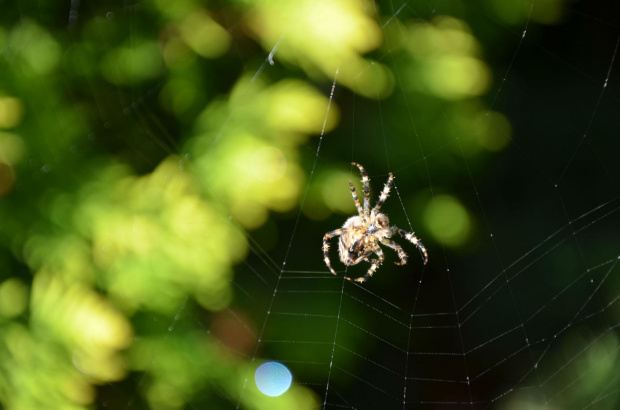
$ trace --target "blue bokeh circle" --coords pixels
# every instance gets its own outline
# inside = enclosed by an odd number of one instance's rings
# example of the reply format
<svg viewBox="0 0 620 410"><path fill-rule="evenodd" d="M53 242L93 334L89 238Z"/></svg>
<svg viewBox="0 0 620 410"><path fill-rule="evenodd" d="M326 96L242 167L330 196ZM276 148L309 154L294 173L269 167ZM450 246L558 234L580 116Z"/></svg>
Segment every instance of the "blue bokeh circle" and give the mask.
<svg viewBox="0 0 620 410"><path fill-rule="evenodd" d="M292 382L292 375L289 369L281 363L272 361L264 363L257 368L255 374L255 379L258 389L265 395L273 397L280 396L288 390Z"/></svg>

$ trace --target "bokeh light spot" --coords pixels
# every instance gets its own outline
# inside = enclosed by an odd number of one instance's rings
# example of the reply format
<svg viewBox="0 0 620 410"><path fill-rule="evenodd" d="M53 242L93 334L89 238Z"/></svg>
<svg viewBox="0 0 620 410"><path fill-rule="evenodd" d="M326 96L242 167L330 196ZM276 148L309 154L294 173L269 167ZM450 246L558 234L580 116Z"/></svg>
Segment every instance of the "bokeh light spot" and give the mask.
<svg viewBox="0 0 620 410"><path fill-rule="evenodd" d="M483 94L490 84L491 73L487 65L476 56L480 53L480 45L472 34L466 23L454 18L443 16L439 16L433 20L433 25L426 22L416 22L410 28L410 40L406 45L415 62L411 67L410 76L412 88L443 99L455 101L469 98Z"/></svg>
<svg viewBox="0 0 620 410"><path fill-rule="evenodd" d="M0 97L0 128L13 128L21 122L23 115L23 106L20 100L16 98L10 97Z"/></svg>
<svg viewBox="0 0 620 410"><path fill-rule="evenodd" d="M478 143L484 148L491 151L499 151L505 148L510 141L512 132L509 120L503 115L497 112L491 111L481 117L475 126L476 131L474 134Z"/></svg>
<svg viewBox="0 0 620 410"><path fill-rule="evenodd" d="M437 96L447 99L453 100L465 98L482 94L488 88L490 75L488 69L484 63L478 59L466 56L446 56L448 57L435 59L434 64L429 64L427 68L426 79L430 82L429 86Z"/></svg>
<svg viewBox="0 0 620 410"><path fill-rule="evenodd" d="M61 49L59 45L47 31L36 24L29 20L24 20L17 25L15 30L11 33L9 41L9 48L14 49L27 65L30 70L29 74L40 75L46 75L53 71L57 66L60 59Z"/></svg>
<svg viewBox="0 0 620 410"><path fill-rule="evenodd" d="M0 284L0 315L6 317L10 318L18 316L26 309L28 301L28 292L26 286L20 281L14 278L10 278Z"/></svg>
<svg viewBox="0 0 620 410"><path fill-rule="evenodd" d="M447 195L441 195L436 197L434 201L430 202L428 207L425 212L425 223L433 236L439 241L449 246L459 246L467 240L471 229L471 219L465 207L454 197Z"/></svg>
<svg viewBox="0 0 620 410"><path fill-rule="evenodd" d="M280 396L288 390L292 382L292 375L289 369L281 363L275 362L266 362L257 368L255 374L255 379L258 389L265 395L273 397Z"/></svg>
<svg viewBox="0 0 620 410"><path fill-rule="evenodd" d="M198 54L206 58L215 58L223 54L229 47L231 40L227 31L219 25L205 12L197 12L189 15L181 24L179 28L184 41Z"/></svg>
<svg viewBox="0 0 620 410"><path fill-rule="evenodd" d="M314 77L320 72L331 78L337 67L339 68L338 82L356 92L371 98L386 97L392 90L393 80L388 68L377 62L373 63L363 58L363 54L379 46L382 38L382 30L371 17L372 9L366 8L363 2L356 0L307 0L293 1L272 0L255 3L248 20L248 26L260 40L265 48L271 49L275 44L279 44L275 59L279 61L287 61L301 67ZM375 75L360 77L360 73L372 66L379 67ZM286 33L286 40L280 44L282 33Z"/></svg>
<svg viewBox="0 0 620 410"><path fill-rule="evenodd" d="M103 61L101 68L103 76L112 84L123 84L121 85L135 84L152 79L161 74L164 66L162 56L159 47L156 42L148 41L135 41L134 43L114 49L107 54Z"/></svg>
<svg viewBox="0 0 620 410"><path fill-rule="evenodd" d="M4 162L11 165L15 165L19 163L23 157L25 151L25 147L22 141L22 139L13 134L0 132L0 161Z"/></svg>
<svg viewBox="0 0 620 410"><path fill-rule="evenodd" d="M274 182L280 179L284 174L286 170L287 162L285 155L281 150L271 146L267 146L258 149L255 153L252 159L252 169L255 176L259 179L266 182Z"/></svg>
<svg viewBox="0 0 620 410"><path fill-rule="evenodd" d="M328 208L334 211L345 214L354 214L356 211L349 187L349 182L351 178L351 173L343 171L332 171L327 177L323 184L322 195L324 201ZM358 191L362 188L358 186Z"/></svg>
<svg viewBox="0 0 620 410"><path fill-rule="evenodd" d="M268 124L275 129L304 133L314 133L320 131L324 125L326 131L333 129L338 122L339 112L335 104L330 107L330 115L325 122L325 97L312 88L302 82L294 80L282 81L266 90L264 94L267 100L256 108L264 111Z"/></svg>

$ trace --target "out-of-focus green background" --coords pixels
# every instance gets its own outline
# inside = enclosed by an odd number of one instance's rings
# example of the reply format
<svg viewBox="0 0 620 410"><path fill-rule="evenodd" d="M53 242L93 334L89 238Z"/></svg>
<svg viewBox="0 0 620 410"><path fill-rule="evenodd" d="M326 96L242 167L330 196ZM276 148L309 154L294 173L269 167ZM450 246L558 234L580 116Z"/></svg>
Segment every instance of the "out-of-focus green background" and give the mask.
<svg viewBox="0 0 620 410"><path fill-rule="evenodd" d="M391 1L337 0L282 0L99 2L0 1L0 407L15 409L150 408L156 409L467 408L615 408L618 404L618 296L620 156L617 42L620 24L609 3L559 0ZM350 161L363 163L371 178L373 202L391 171L396 184L384 209L392 223L417 234L429 251L429 264L424 267L414 247L397 237L410 257L406 267L393 266L395 255L387 248L387 261L365 286L347 283L332 240L331 262L341 275L332 277L322 261L321 238L356 212L347 183L353 179L361 196L358 172ZM293 370L294 384L286 394L274 398L261 394L254 383L253 370L266 359L280 360ZM364 262L347 270L346 275L362 276L369 265Z"/></svg>

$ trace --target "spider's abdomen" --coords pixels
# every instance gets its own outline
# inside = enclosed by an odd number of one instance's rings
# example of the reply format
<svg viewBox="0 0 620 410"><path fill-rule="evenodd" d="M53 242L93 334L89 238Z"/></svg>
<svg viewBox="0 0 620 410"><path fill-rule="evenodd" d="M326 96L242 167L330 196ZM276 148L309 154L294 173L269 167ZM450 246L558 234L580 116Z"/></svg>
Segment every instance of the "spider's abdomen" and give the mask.
<svg viewBox="0 0 620 410"><path fill-rule="evenodd" d="M367 242L368 238L360 217L351 217L344 225L344 227L349 228L339 237L339 254L341 262L349 266L357 264L365 257L369 254Z"/></svg>

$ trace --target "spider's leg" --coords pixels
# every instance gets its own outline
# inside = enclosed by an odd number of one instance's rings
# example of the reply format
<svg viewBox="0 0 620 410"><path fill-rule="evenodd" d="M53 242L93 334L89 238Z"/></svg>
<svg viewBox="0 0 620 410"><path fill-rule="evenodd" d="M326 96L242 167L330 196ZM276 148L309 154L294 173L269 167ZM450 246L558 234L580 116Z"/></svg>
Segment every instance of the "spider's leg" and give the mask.
<svg viewBox="0 0 620 410"><path fill-rule="evenodd" d="M427 250L421 242L415 235L393 225L390 229L392 234L399 233L403 237L408 240L416 246L420 252L421 255L424 260L425 265L428 261L428 257Z"/></svg>
<svg viewBox="0 0 620 410"><path fill-rule="evenodd" d="M373 207L373 212L378 212L381 207L387 198L389 194L392 183L394 178L392 173L389 173L389 177L387 182L384 186L384 188L374 208Z"/></svg>
<svg viewBox="0 0 620 410"><path fill-rule="evenodd" d="M357 209L359 215L362 219L366 219L361 205L354 186L350 180L350 187L351 193Z"/></svg>
<svg viewBox="0 0 620 410"><path fill-rule="evenodd" d="M358 167L361 173L362 177L362 181L364 189L364 215L368 216L370 207L370 195L369 178L367 174L365 169L358 163L352 162L352 164Z"/></svg>
<svg viewBox="0 0 620 410"><path fill-rule="evenodd" d="M401 262L393 262L397 265L405 265L407 262L407 255L404 251L400 245L390 239L386 238L380 241L380 242L385 245L395 250L398 254L400 261Z"/></svg>
<svg viewBox="0 0 620 410"><path fill-rule="evenodd" d="M336 230L329 232L324 235L323 242L323 247L324 261L331 272L332 274L336 275L336 271L332 268L331 263L329 257L329 244L328 242L332 237L341 235L343 233L343 229L336 229Z"/></svg>
<svg viewBox="0 0 620 410"><path fill-rule="evenodd" d="M385 258L382 250L378 246L374 251L377 255L379 259L374 259L369 261L372 265L364 276L354 279L353 280L354 281L359 283L363 283L367 281L371 277L372 277L377 268L381 265ZM351 278L346 277L344 278L348 280L352 280Z"/></svg>

